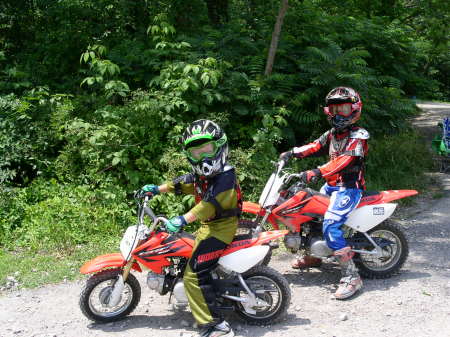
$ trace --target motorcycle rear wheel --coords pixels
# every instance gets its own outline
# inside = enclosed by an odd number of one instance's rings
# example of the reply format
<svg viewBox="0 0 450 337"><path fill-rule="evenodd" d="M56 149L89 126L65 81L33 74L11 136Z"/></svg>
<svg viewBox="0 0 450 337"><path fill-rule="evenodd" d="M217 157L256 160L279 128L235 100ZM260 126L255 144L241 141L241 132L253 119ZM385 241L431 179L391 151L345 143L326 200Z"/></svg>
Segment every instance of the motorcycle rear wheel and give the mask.
<svg viewBox="0 0 450 337"><path fill-rule="evenodd" d="M369 235L373 238L382 238L393 242L394 243L383 248L384 257L376 257L366 254L356 254L354 259L355 263L359 270L360 275L365 278L374 279L381 279L388 278L399 271L407 259L409 252L408 242L402 228L397 224L391 221L385 221L368 232ZM369 249L374 249L371 244Z"/></svg>
<svg viewBox="0 0 450 337"><path fill-rule="evenodd" d="M130 273L126 280L119 304L111 308L107 304L114 284L118 277L122 273L122 269L116 269L107 269L93 275L88 279L80 297L79 304L82 313L89 319L98 322L111 322L116 321L130 314L136 307L140 300L141 292L141 288L139 283L135 277Z"/></svg>
<svg viewBox="0 0 450 337"><path fill-rule="evenodd" d="M247 323L253 325L272 324L282 319L285 315L290 304L291 296L291 291L287 281L278 271L266 266L260 265L252 269L243 275L244 279L252 292L254 292L259 299L263 300L267 304L251 308L256 311L254 315L246 311L240 302L236 302L236 314ZM246 292L242 290L240 296L245 296Z"/></svg>

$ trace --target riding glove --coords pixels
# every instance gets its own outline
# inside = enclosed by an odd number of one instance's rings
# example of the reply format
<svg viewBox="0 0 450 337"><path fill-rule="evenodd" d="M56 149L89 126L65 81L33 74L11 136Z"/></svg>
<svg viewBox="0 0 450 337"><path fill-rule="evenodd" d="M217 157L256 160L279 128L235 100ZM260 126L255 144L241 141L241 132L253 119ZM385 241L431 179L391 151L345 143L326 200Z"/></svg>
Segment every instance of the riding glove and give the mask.
<svg viewBox="0 0 450 337"><path fill-rule="evenodd" d="M315 182L320 178L321 178L322 175L319 169L315 169L306 171L300 173L300 180L301 180L306 183Z"/></svg>
<svg viewBox="0 0 450 337"><path fill-rule="evenodd" d="M152 195L156 195L160 193L159 188L157 185L151 184L147 184L149 185L146 185L141 188L141 192L142 194L151 193Z"/></svg>
<svg viewBox="0 0 450 337"><path fill-rule="evenodd" d="M166 224L167 231L171 233L176 233L182 229L187 223L184 217L185 216L178 216L169 220Z"/></svg>
<svg viewBox="0 0 450 337"><path fill-rule="evenodd" d="M293 152L291 151L286 151L288 152L284 152L280 154L279 158L280 160L284 160L286 162L293 156Z"/></svg>

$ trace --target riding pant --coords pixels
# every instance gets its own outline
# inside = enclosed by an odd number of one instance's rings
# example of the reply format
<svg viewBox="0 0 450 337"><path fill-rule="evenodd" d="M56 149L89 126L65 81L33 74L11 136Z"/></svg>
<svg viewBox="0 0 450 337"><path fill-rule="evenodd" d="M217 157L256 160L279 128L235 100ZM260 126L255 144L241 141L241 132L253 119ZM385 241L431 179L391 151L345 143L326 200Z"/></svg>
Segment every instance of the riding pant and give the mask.
<svg viewBox="0 0 450 337"><path fill-rule="evenodd" d="M325 214L323 224L323 231L325 239L329 248L333 250L338 250L347 246L347 242L343 236L343 232L341 227L347 219L349 213L356 208L360 201L362 194L362 190L357 188L348 188L336 186L332 186L325 184L320 191L322 193L331 196L329 206Z"/></svg>
<svg viewBox="0 0 450 337"><path fill-rule="evenodd" d="M189 302L192 313L199 326L207 326L214 325L221 322L222 318L216 307L216 296L212 284L212 279L211 272L215 267L223 251L232 241L237 228L237 224L233 225L217 226L202 226L199 230L197 235L193 252L191 257L188 262L184 275L184 281L185 289Z"/></svg>

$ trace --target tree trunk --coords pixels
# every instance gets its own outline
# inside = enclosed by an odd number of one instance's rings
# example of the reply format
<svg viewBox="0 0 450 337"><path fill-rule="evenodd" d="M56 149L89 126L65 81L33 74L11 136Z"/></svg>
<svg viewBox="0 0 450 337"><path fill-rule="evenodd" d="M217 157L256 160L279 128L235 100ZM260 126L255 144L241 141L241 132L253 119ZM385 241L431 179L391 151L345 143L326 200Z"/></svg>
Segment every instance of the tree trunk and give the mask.
<svg viewBox="0 0 450 337"><path fill-rule="evenodd" d="M282 24L288 8L288 0L282 0L278 15L275 24L270 47L268 54L268 57L265 70L265 75L270 75L272 71L275 56L281 31Z"/></svg>

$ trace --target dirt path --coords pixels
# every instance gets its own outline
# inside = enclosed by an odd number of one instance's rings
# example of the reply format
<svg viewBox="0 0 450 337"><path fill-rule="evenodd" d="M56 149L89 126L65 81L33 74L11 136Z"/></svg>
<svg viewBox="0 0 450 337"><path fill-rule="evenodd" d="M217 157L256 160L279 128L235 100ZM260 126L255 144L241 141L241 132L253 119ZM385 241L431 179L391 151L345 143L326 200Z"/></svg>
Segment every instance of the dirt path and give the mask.
<svg viewBox="0 0 450 337"><path fill-rule="evenodd" d="M410 256L401 273L387 280L365 280L363 291L356 297L348 301L341 302L331 299L335 284L339 278L339 271L334 264L326 264L323 268L301 273L291 270L289 266L290 255L276 256L270 265L286 276L291 284L293 295L287 318L281 323L267 327L254 327L245 325L235 318L229 317L237 336L261 336L358 337L380 336L393 337L425 337L429 336L450 337L450 176L436 173L436 177L442 181L443 187L442 197L438 199L423 199L424 203L409 210L403 219L399 219L406 229L410 245ZM141 282L143 291L141 303L130 317L119 322L100 325L90 323L81 313L78 307L78 298L83 281L46 286L38 289L17 291L0 298L0 337L20 336L53 337L71 336L75 337L96 336L157 336L194 336L196 331L192 326L193 321L189 312L173 312L168 304L168 296L162 297L148 290L144 282ZM425 104L421 107L428 111L414 122L417 127L433 128L441 117L450 114L450 104Z"/></svg>

